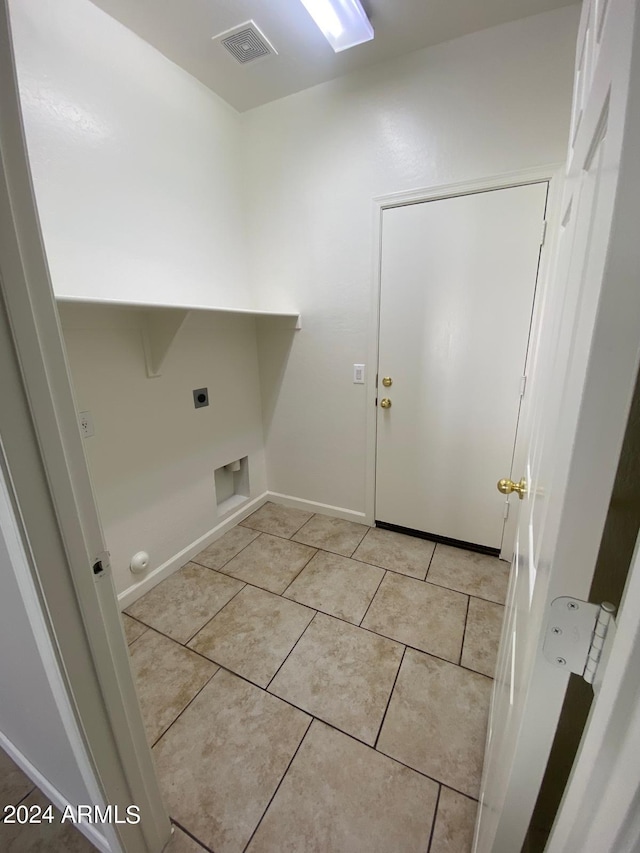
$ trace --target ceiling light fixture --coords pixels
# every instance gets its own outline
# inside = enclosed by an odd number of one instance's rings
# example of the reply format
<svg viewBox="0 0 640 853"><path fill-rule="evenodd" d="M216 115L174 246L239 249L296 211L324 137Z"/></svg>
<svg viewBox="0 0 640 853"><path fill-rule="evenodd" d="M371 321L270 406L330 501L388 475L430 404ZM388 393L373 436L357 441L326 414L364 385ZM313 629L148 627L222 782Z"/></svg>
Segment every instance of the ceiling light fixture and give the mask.
<svg viewBox="0 0 640 853"><path fill-rule="evenodd" d="M374 31L367 16L358 0L300 0L307 10L336 53L373 39Z"/></svg>

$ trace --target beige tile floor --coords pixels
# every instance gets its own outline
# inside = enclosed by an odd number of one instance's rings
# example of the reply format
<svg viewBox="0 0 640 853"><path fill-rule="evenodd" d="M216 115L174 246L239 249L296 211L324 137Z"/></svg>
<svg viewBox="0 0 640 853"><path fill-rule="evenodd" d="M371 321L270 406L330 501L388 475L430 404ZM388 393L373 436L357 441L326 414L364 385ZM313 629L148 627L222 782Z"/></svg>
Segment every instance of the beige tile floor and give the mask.
<svg viewBox="0 0 640 853"><path fill-rule="evenodd" d="M508 565L497 559L395 533L268 503L135 603L123 617L142 708L166 802L179 832L176 850L244 853L469 853L482 764L491 687L508 579Z"/></svg>
<svg viewBox="0 0 640 853"><path fill-rule="evenodd" d="M166 802L175 825L171 853L467 853L471 847L485 739L490 693L508 579L508 566L497 559L403 535L268 503L127 609L123 619L144 720ZM1 851L89 851L89 844L77 831L65 838L15 835L0 824ZM0 752L0 794L7 803L41 795L16 767L3 765Z"/></svg>
<svg viewBox="0 0 640 853"><path fill-rule="evenodd" d="M48 808L51 804L16 764L0 748L0 850L4 853L39 853L45 851L55 853L91 853L95 847L70 823L60 823L62 815L55 809L56 820L52 823L45 822L40 824L5 823L5 805L32 807L39 806L42 811Z"/></svg>
<svg viewBox="0 0 640 853"><path fill-rule="evenodd" d="M0 819L0 852L5 853L95 853L95 848L78 829L70 823L61 824L61 814L39 790L15 763L0 749L0 803L4 807ZM4 823L4 809L6 805L23 806L30 810L37 805L42 813L51 805L54 815L54 821L35 824ZM178 827L174 826L172 839L163 853L203 853L204 848Z"/></svg>

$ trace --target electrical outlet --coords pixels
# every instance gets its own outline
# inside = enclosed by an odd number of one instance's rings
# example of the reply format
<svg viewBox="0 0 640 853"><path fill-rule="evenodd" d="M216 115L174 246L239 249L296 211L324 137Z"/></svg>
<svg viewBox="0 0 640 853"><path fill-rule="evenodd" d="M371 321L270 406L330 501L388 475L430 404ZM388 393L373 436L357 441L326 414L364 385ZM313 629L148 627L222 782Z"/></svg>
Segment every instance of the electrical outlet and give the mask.
<svg viewBox="0 0 640 853"><path fill-rule="evenodd" d="M81 432L84 438L94 436L94 426L92 416L89 411L84 411L79 413L79 420Z"/></svg>
<svg viewBox="0 0 640 853"><path fill-rule="evenodd" d="M195 408L205 407L209 405L208 390L207 387L193 390L193 394L194 404Z"/></svg>
<svg viewBox="0 0 640 853"><path fill-rule="evenodd" d="M365 384L365 364L353 364L353 384Z"/></svg>

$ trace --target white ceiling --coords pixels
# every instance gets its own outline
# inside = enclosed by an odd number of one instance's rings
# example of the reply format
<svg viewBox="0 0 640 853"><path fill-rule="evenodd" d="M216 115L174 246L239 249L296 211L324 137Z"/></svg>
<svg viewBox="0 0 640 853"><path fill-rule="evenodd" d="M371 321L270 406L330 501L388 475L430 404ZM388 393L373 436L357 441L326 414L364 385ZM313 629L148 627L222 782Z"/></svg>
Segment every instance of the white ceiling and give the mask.
<svg viewBox="0 0 640 853"><path fill-rule="evenodd" d="M362 0L376 33L373 41L338 54L334 53L299 0L92 0L100 7L201 81L240 112L367 66L489 27L571 4L576 0ZM278 52L278 56L245 65L238 64L224 47L211 41L212 37L250 19L254 20Z"/></svg>

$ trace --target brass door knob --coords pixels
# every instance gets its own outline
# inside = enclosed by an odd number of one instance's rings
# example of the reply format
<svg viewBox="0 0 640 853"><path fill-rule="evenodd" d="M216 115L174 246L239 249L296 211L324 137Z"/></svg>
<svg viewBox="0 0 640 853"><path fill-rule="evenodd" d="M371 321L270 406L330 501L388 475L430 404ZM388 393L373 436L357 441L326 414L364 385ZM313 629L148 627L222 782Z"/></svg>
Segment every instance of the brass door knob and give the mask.
<svg viewBox="0 0 640 853"><path fill-rule="evenodd" d="M384 387L391 387L393 383L393 381L391 377L385 377L382 379L382 383Z"/></svg>
<svg viewBox="0 0 640 853"><path fill-rule="evenodd" d="M520 500L522 500L526 493L526 482L523 477L518 484L509 479L502 479L497 482L497 487L500 492L507 495L516 492Z"/></svg>
<svg viewBox="0 0 640 853"><path fill-rule="evenodd" d="M387 398L383 398L380 403L381 408L385 409L389 409L392 405L392 404L391 400Z"/></svg>

